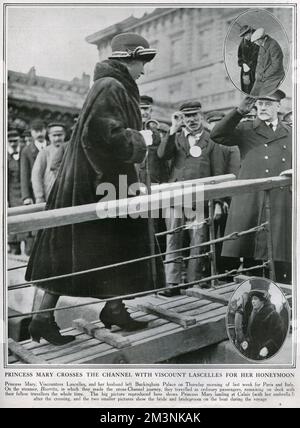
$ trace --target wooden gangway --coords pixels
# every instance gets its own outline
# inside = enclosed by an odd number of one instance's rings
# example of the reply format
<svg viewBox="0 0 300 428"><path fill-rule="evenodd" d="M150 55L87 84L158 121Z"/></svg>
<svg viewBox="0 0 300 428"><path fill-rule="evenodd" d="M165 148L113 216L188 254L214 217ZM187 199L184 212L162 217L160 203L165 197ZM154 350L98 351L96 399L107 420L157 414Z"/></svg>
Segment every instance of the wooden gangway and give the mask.
<svg viewBox="0 0 300 428"><path fill-rule="evenodd" d="M76 336L76 340L61 347L54 346L42 339L39 344L30 340L22 342L8 341L8 364L17 364L61 365L70 364L147 364L163 362L171 358L215 344L228 339L225 320L229 300L243 277L238 275L233 282L221 283L216 273L214 257L211 257L211 281L207 279L210 289L202 290L199 280L188 289L182 289L181 296L166 298L154 292L145 296L131 299L127 305L130 309L131 317L149 322L148 327L141 331L127 332L116 327L113 331L108 331L98 319L89 323L83 319L74 320L74 325L62 332ZM162 185L151 194L128 199L44 211L44 206L30 207L8 210L8 232L16 233L95 220L110 207L115 209L116 217L136 199L136 206L143 207L144 213L163 208L166 200L173 206L182 206L177 197L189 195L193 201L199 197L209 201L209 215L210 241L198 245L209 245L211 254L215 254L215 244L221 240L239 238L240 234L253 233L265 226L268 233L268 260L260 267L269 266L270 278L274 278L272 247L271 215L269 202L269 193L273 189L292 185L291 177L274 177L252 180L233 180L233 176L220 176L196 180L196 183L176 183L172 186L176 193L169 194L170 184ZM264 191L266 195L266 223L247 231L235 232L230 236L214 240L213 217L213 199L260 191ZM8 287L8 291L24 288L42 280L37 280L30 283L22 283ZM291 299L292 291L291 286L281 286L288 299ZM69 272L67 275L78 275L86 272ZM112 266L95 267L95 269L113 268ZM130 260L122 263L131 263L138 260ZM23 315L31 316L38 311ZM55 280L54 276L45 280ZM204 185L199 187L191 185L198 184ZM146 257L158 257L152 254Z"/></svg>
<svg viewBox="0 0 300 428"><path fill-rule="evenodd" d="M202 289L195 287L183 291L180 296L165 298L158 295L154 295L132 300L128 305L133 318L149 322L148 327L144 330L133 332L126 332L116 327L111 331L105 329L102 323L97 320L89 324L82 319L74 321L74 327L66 329L61 333L77 336L73 342L59 347L50 344L42 339L39 344L30 340L18 343L10 340L9 349L8 364L39 364L43 365L88 364L143 364L162 363L171 358L215 344L228 339L226 327L226 317L228 301L240 283L248 278L242 275L236 277L234 281L208 289ZM291 286L281 284L282 289L288 300L290 300L292 291Z"/></svg>

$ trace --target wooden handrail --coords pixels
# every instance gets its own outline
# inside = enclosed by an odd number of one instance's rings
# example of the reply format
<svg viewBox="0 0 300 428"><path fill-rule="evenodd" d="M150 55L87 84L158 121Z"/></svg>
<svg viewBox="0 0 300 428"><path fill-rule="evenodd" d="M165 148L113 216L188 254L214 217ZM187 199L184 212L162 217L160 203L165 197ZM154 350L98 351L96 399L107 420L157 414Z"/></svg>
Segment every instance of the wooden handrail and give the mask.
<svg viewBox="0 0 300 428"><path fill-rule="evenodd" d="M57 209L27 214L23 214L8 217L8 233L17 233L78 223L102 219L107 211L114 212L115 217L121 216L125 213L142 215L150 211L157 211L158 208L167 208L166 202L169 206L182 207L182 202L179 197L191 198L194 201L203 199L203 187L197 188L193 186L176 189L176 197L173 193L174 189L168 190L150 195L140 196L124 199ZM242 180L238 180L213 184L208 184L204 186L204 200L219 199L228 196L232 196L283 187L291 185L292 181L290 177L276 177Z"/></svg>
<svg viewBox="0 0 300 428"><path fill-rule="evenodd" d="M231 181L237 178L234 174L227 174L211 177L205 177L205 178L174 182L170 183L154 184L151 187L151 193L156 193L160 192L164 190L174 190L198 184L205 184L203 185L211 184L215 184L221 182ZM45 210L46 203L40 203L38 204L25 205L16 207L8 208L7 213L8 217L16 215L33 213L43 211ZM147 187L142 184L142 189Z"/></svg>

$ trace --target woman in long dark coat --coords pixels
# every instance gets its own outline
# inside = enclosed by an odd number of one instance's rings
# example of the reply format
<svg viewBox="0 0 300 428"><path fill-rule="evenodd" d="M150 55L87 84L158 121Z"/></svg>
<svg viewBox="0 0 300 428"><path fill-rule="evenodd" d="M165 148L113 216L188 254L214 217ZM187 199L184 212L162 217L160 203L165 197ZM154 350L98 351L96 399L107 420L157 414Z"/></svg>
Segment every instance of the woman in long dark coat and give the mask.
<svg viewBox="0 0 300 428"><path fill-rule="evenodd" d="M255 80L255 73L259 48L256 44L251 42L251 36L255 30L251 26L246 25L241 28L240 33L241 41L238 48L238 65L241 69L240 75L241 89L244 93L250 94Z"/></svg>
<svg viewBox="0 0 300 428"><path fill-rule="evenodd" d="M285 338L286 332L280 317L275 307L271 302L269 298L269 295L259 290L254 290L249 292L249 298L252 304L252 311L248 320L247 332L245 340L242 342L241 347L248 358L255 360L259 360L269 358L275 354L281 347Z"/></svg>
<svg viewBox="0 0 300 428"><path fill-rule="evenodd" d="M49 198L47 209L52 209L94 203L102 198L96 193L102 183L110 183L114 186L118 197L120 175L123 183L127 179L128 186L138 181L134 164L142 161L146 154L146 143L139 131L142 127L139 105L139 92L135 81L143 72L144 64L157 54L143 37L129 33L117 35L112 42L112 55L110 59L96 65L93 85L87 97L65 154L55 183ZM99 219L95 221L47 229L39 231L25 276L28 281L94 268L145 256L151 254L147 220L128 218ZM151 264L147 261L135 263L120 267L38 284L45 292L40 309L47 309L55 306L60 295L105 298L143 291L158 287L152 280ZM72 340L73 336L61 336L51 312L35 316L30 326L30 332L33 339L38 341L42 337L55 344L60 345ZM132 319L120 299L106 304L99 317L107 328L114 324L129 330L144 328L146 324ZM157 261L158 282L164 283L162 261Z"/></svg>

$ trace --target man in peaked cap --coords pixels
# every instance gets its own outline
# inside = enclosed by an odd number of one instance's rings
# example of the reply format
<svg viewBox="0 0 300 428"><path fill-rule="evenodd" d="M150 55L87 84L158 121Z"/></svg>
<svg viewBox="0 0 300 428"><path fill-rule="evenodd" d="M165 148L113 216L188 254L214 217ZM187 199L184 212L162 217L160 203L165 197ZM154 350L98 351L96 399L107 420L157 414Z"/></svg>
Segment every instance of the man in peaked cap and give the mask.
<svg viewBox="0 0 300 428"><path fill-rule="evenodd" d="M242 39L239 45L238 50L238 65L241 69L240 75L241 89L244 92L248 94L250 93L254 83L255 79L255 71L256 67L259 48L256 44L251 42L251 37L255 30L255 29L248 25L245 25L241 27L239 35Z"/></svg>
<svg viewBox="0 0 300 428"><path fill-rule="evenodd" d="M259 50L257 59L257 63L255 71L255 81L250 94L253 96L264 96L273 93L279 86L285 76L285 73L283 65L283 52L278 42L265 33L264 28L259 28L251 35L251 42L256 44L259 46Z"/></svg>
<svg viewBox="0 0 300 428"><path fill-rule="evenodd" d="M261 278L253 278L249 280L251 287L248 297L252 305L252 310L249 317L246 321L246 336L240 345L243 353L249 358L255 360L260 360L272 357L281 348L287 332L287 328L284 328L281 318L274 305L271 303L269 291L270 287L270 283L268 280Z"/></svg>
<svg viewBox="0 0 300 428"><path fill-rule="evenodd" d="M162 183L168 181L168 167L167 162L164 161L157 156L157 150L160 144L161 140L160 135L158 131L155 127L149 127L152 120L151 116L152 112L153 98L147 95L142 95L140 98L140 107L142 119L143 127L144 130L152 130L152 145L148 149L148 154L147 158L142 163L138 165L139 178L142 183L146 184L147 164L149 169L150 179L151 183L156 184Z"/></svg>
<svg viewBox="0 0 300 428"><path fill-rule="evenodd" d="M204 129L201 103L197 100L183 103L178 111L172 115L172 124L170 130L158 149L158 156L165 160L171 161L170 182L192 180L216 175L225 174L226 166L225 157L221 147L214 143L210 138L209 132ZM179 233L167 235L167 251L178 250L178 252L166 256L167 263L165 267L167 283L171 286L176 286L182 281L182 265L173 261L176 256L180 256L185 236L190 243L190 246L201 244L208 239L208 233L207 224L201 223L203 219L202 213L189 212L185 208L179 211L170 206L166 214L166 221L168 230L172 230L185 225L189 227ZM189 259L187 267L187 281L189 282L197 280L209 275L209 266L208 259L203 257ZM222 215L222 201L216 201L215 208L215 220ZM203 246L191 250L190 256L199 255L207 250ZM173 295L179 293L178 289L165 291L165 295ZM205 203L204 218L208 218L208 208ZM223 151L229 151L225 146Z"/></svg>
<svg viewBox="0 0 300 428"><path fill-rule="evenodd" d="M69 142L47 204L47 208L51 209L96 203L102 200L107 191L107 185L115 190L115 195L108 195L114 200L119 193L120 186L130 186L139 182L135 166L144 159L147 149L145 139L139 131L143 129L139 106L140 96L136 81L144 72L144 65L155 57L156 51L150 48L147 40L137 34L124 33L115 36L111 41L112 53L109 59L97 64L94 73L94 83L88 94ZM127 217L125 218L105 218L98 221L79 223L66 226L46 229L39 231L26 273L26 279L32 280L86 270L148 256L152 252L151 241L152 237L148 232L148 219ZM153 265L149 259L135 264L124 264L118 268L91 272L81 276L68 277L38 284L45 290L40 309L55 308L60 295L65 295L81 297L107 298L159 288L164 282L163 264L161 259L155 257L157 278L153 278ZM116 325L128 331L138 330L147 327L147 322L135 320L130 315L119 298L106 303L99 316L106 328ZM34 317L30 327L30 335L37 341L42 337L56 345L63 345L74 340L74 336L62 336L54 319L53 312L47 312Z"/></svg>
<svg viewBox="0 0 300 428"><path fill-rule="evenodd" d="M218 111L209 111L205 116L206 121L209 131L211 131L217 122L221 120L225 115L225 113Z"/></svg>
<svg viewBox="0 0 300 428"><path fill-rule="evenodd" d="M280 102L285 96L284 92L277 90L272 94L255 99L251 97L246 97L240 106L228 113L214 128L211 133L211 137L215 142L229 146L238 145L242 155L242 161L238 179L244 179L267 178L277 176L282 172L292 168L292 134L290 126L280 121L278 115L280 108ZM273 244L273 257L275 264L276 279L280 282L291 283L291 249L292 201L290 189L286 186L272 190L270 194L271 214L271 225ZM264 194L260 192L242 194L232 197L225 235L235 232L244 231L257 226L266 221L266 210ZM234 241L227 241L223 243L222 255L226 257L237 258L237 264L240 257L244 257L244 267L254 266L260 261L265 261L269 260L267 244L267 231L263 230L254 234L245 235ZM255 103L257 110L257 118L253 121L240 122L242 118L248 114Z"/></svg>

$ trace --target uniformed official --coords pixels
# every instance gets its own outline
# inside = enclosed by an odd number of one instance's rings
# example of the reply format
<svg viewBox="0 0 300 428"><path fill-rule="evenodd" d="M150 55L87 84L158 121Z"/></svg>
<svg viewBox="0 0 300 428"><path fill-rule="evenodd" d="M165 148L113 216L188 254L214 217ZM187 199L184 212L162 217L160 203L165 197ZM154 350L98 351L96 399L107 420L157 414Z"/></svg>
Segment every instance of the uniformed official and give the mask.
<svg viewBox="0 0 300 428"><path fill-rule="evenodd" d="M278 90L270 96L261 97L256 101L257 117L256 121L249 121L240 123L242 118L250 111L255 101L253 97L247 97L240 106L229 113L215 126L211 133L211 138L216 142L228 145L238 145L241 153L241 167L238 178L243 179L265 178L276 176L292 167L292 135L290 126L280 121L278 117L280 102L285 96L282 91ZM292 199L290 189L286 187L271 190L271 226L273 242L273 255L275 262L276 279L280 282L290 282L291 276L291 249ZM250 229L266 221L265 192L254 192L233 196L226 228L225 235ZM262 231L256 234L245 235L236 240L224 242L222 254L227 257L245 258L245 265L249 266L257 264L257 260L268 260L267 241L267 231Z"/></svg>

